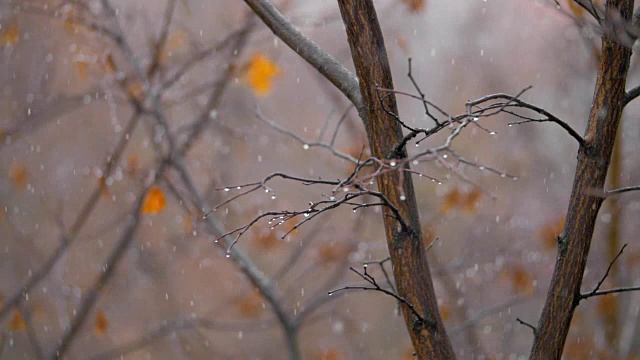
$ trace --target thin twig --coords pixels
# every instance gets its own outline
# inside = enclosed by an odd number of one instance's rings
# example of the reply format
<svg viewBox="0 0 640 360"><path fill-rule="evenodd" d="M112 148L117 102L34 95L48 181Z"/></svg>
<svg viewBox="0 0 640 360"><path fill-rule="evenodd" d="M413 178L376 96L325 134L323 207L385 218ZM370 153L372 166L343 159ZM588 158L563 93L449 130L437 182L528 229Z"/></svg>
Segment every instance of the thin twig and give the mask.
<svg viewBox="0 0 640 360"><path fill-rule="evenodd" d="M525 321L519 318L516 318L516 321L521 324L531 329L534 335L535 337L537 333L537 331L536 327Z"/></svg>

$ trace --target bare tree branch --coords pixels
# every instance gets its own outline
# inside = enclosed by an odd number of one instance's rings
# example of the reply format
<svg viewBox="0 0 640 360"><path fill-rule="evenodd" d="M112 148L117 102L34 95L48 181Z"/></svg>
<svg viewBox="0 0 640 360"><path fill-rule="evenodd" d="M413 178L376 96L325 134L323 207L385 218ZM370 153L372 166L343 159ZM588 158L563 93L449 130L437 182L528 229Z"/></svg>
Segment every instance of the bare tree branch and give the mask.
<svg viewBox="0 0 640 360"><path fill-rule="evenodd" d="M618 194L634 191L640 191L640 186L628 186L630 187L626 187L610 190L606 190L605 192L605 196L617 195Z"/></svg>
<svg viewBox="0 0 640 360"><path fill-rule="evenodd" d="M355 76L334 58L295 28L268 0L245 0L245 2L262 20L273 32L277 36L281 39L293 50L316 69L348 98L360 112L363 106L363 101L359 89L358 81Z"/></svg>

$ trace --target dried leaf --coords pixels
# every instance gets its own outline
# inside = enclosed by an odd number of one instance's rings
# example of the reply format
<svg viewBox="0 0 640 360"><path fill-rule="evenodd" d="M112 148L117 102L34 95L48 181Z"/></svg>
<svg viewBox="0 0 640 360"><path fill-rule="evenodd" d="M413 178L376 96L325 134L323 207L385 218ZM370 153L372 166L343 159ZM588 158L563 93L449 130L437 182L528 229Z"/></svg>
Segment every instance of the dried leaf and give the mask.
<svg viewBox="0 0 640 360"><path fill-rule="evenodd" d="M396 37L395 42L395 43L405 54L409 54L410 50L409 43L407 39L404 35L401 34Z"/></svg>
<svg viewBox="0 0 640 360"><path fill-rule="evenodd" d="M117 70L117 66L114 59L112 54L108 53L102 60L101 62L102 70L106 73L115 73Z"/></svg>
<svg viewBox="0 0 640 360"><path fill-rule="evenodd" d="M139 161L138 157L134 154L133 154L128 157L126 166L126 170L129 176L135 176L137 173L139 169Z"/></svg>
<svg viewBox="0 0 640 360"><path fill-rule="evenodd" d="M149 190L144 200L143 205L141 210L142 214L156 214L161 212L166 206L166 200L165 195L161 188L157 186L152 186Z"/></svg>
<svg viewBox="0 0 640 360"><path fill-rule="evenodd" d="M278 236L276 231L270 230L271 231L262 232L254 237L256 245L260 248L264 250L270 250L275 248L279 246L282 242Z"/></svg>
<svg viewBox="0 0 640 360"><path fill-rule="evenodd" d="M28 171L25 165L21 163L13 163L10 167L9 172L9 176L14 186L20 190L24 190L28 184L29 178Z"/></svg>
<svg viewBox="0 0 640 360"><path fill-rule="evenodd" d="M105 178L106 177L102 176L98 179L99 185L99 186L102 196L107 199L111 197L111 193L110 193L108 185L107 186Z"/></svg>
<svg viewBox="0 0 640 360"><path fill-rule="evenodd" d="M338 261L343 258L345 249L343 247L336 244L325 244L320 246L318 250L318 255L320 263L325 264L329 264L334 263Z"/></svg>
<svg viewBox="0 0 640 360"><path fill-rule="evenodd" d="M550 250L556 249L558 243L557 238L562 232L564 228L565 221L565 217L561 216L546 223L538 233L538 237L543 243L545 249Z"/></svg>
<svg viewBox="0 0 640 360"><path fill-rule="evenodd" d="M618 298L612 294L600 296L599 295L597 303L597 313L601 319L605 319L615 317L617 317L619 312L619 307Z"/></svg>
<svg viewBox="0 0 640 360"><path fill-rule="evenodd" d="M444 215L449 213L458 207L460 203L463 196L460 191L456 188L455 188L449 192L445 195L444 199L440 207L440 212Z"/></svg>
<svg viewBox="0 0 640 360"><path fill-rule="evenodd" d="M443 304L439 306L440 313L443 321L447 321L451 316L452 315L452 311L450 307L448 305L444 304Z"/></svg>
<svg viewBox="0 0 640 360"><path fill-rule="evenodd" d="M474 188L471 192L467 193L462 201L461 206L463 211L469 214L476 213L478 204L482 196L482 192L478 189Z"/></svg>
<svg viewBox="0 0 640 360"><path fill-rule="evenodd" d="M72 34L78 34L80 30L81 26L73 19L71 18L67 18L64 22L64 29L68 32Z"/></svg>
<svg viewBox="0 0 640 360"><path fill-rule="evenodd" d="M89 62L82 60L76 60L74 62L76 70L80 79L86 79L88 75Z"/></svg>
<svg viewBox="0 0 640 360"><path fill-rule="evenodd" d="M128 83L126 88L127 92L127 95L137 100L142 100L142 98L145 92L145 88L143 83L139 81L135 80L137 81L132 81Z"/></svg>
<svg viewBox="0 0 640 360"><path fill-rule="evenodd" d="M500 273L500 278L510 283L512 288L514 292L518 294L529 295L533 294L534 290L534 280L530 272L521 265L517 264L512 264L514 265L506 266Z"/></svg>
<svg viewBox="0 0 640 360"><path fill-rule="evenodd" d="M169 34L160 54L159 64L166 64L168 59L177 51L183 48L187 44L188 38L188 34L183 30L179 29Z"/></svg>
<svg viewBox="0 0 640 360"><path fill-rule="evenodd" d="M405 4L408 8L410 12L415 13L420 12L424 10L426 6L426 0L401 0L401 2Z"/></svg>
<svg viewBox="0 0 640 360"><path fill-rule="evenodd" d="M316 360L337 360L344 359L344 356L342 352L337 349L333 348L329 348L318 352L314 358Z"/></svg>
<svg viewBox="0 0 640 360"><path fill-rule="evenodd" d="M567 0L567 4L570 11L576 19L581 20L584 18L585 10L573 0Z"/></svg>
<svg viewBox="0 0 640 360"><path fill-rule="evenodd" d="M12 317L9 323L9 330L14 331L22 331L26 329L26 323L22 314L19 310L14 310L13 316Z"/></svg>
<svg viewBox="0 0 640 360"><path fill-rule="evenodd" d="M99 336L104 335L108 329L109 325L109 322L105 314L102 310L98 310L96 314L96 316L94 326L94 332Z"/></svg>
<svg viewBox="0 0 640 360"><path fill-rule="evenodd" d="M245 80L257 96L266 96L271 92L273 85L273 79L282 72L277 65L264 55L260 54L255 54L250 60L246 67Z"/></svg>
<svg viewBox="0 0 640 360"><path fill-rule="evenodd" d="M241 297L236 300L235 305L236 308L240 314L246 317L256 317L262 313L264 309L264 300L261 295L258 291L252 291Z"/></svg>
<svg viewBox="0 0 640 360"><path fill-rule="evenodd" d="M0 46L11 46L16 44L20 39L20 32L18 27L17 22L13 21L9 25L2 27L2 31L0 33Z"/></svg>

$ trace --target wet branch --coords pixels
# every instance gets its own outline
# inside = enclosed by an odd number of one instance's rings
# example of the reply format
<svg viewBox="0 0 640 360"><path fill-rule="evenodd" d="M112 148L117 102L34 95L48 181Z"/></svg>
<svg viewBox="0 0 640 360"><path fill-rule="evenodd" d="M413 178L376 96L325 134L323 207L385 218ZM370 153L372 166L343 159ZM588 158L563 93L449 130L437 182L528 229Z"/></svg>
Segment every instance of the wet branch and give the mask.
<svg viewBox="0 0 640 360"><path fill-rule="evenodd" d="M423 325L430 327L434 326L432 321L425 319L408 300L400 296L394 292L381 287L377 282L374 277L370 275L367 271L368 266L365 264L363 267L363 273L350 266L350 270L359 276L372 286L361 286L353 285L347 286L327 292L330 297L339 292L349 290L370 290L377 291L392 297L407 307L415 317L418 323L413 325L419 328Z"/></svg>

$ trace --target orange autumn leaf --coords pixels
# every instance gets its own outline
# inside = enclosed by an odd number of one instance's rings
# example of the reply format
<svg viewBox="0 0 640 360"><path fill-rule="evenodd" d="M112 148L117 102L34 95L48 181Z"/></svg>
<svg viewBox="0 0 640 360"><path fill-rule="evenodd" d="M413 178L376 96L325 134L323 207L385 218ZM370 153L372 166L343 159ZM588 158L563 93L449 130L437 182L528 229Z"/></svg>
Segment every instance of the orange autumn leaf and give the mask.
<svg viewBox="0 0 640 360"><path fill-rule="evenodd" d="M452 311L450 307L444 304L439 306L440 313L443 321L447 321L451 316L452 315Z"/></svg>
<svg viewBox="0 0 640 360"><path fill-rule="evenodd" d="M134 176L137 174L139 167L139 162L140 162L138 158L135 154L133 154L128 157L126 166L126 170L129 176Z"/></svg>
<svg viewBox="0 0 640 360"><path fill-rule="evenodd" d="M513 291L518 294L531 295L534 291L534 280L530 273L521 265L517 265L506 266L500 273L500 278L507 282L511 285Z"/></svg>
<svg viewBox="0 0 640 360"><path fill-rule="evenodd" d="M106 316L102 310L98 310L96 314L96 316L94 326L94 330L97 335L104 335L108 329L109 325L109 322Z"/></svg>
<svg viewBox="0 0 640 360"><path fill-rule="evenodd" d="M567 0L567 4L570 11L574 16L577 20L582 20L584 17L585 10L573 0Z"/></svg>
<svg viewBox="0 0 640 360"><path fill-rule="evenodd" d="M261 314L264 309L263 305L264 301L262 297L258 291L252 291L247 294L235 300L235 307L240 314L246 317L256 317Z"/></svg>
<svg viewBox="0 0 640 360"><path fill-rule="evenodd" d="M145 92L145 88L143 83L139 81L133 81L128 83L127 88L126 86L127 95L137 100L142 100L142 97Z"/></svg>
<svg viewBox="0 0 640 360"><path fill-rule="evenodd" d="M159 64L166 64L168 59L177 51L183 48L188 41L188 34L184 30L178 29L170 34L167 39L159 55Z"/></svg>
<svg viewBox="0 0 640 360"><path fill-rule="evenodd" d="M104 176L101 176L98 180L99 186L101 193L104 198L109 198L111 195L109 191L109 188L107 184Z"/></svg>
<svg viewBox="0 0 640 360"><path fill-rule="evenodd" d="M455 188L447 193L444 198L440 208L440 212L445 215L455 210L459 209L468 214L476 213L478 203L481 199L482 193L479 189L475 188L469 192L463 192Z"/></svg>
<svg viewBox="0 0 640 360"><path fill-rule="evenodd" d="M64 30L72 34L78 34L80 29L80 25L77 22L70 18L69 18L64 21Z"/></svg>
<svg viewBox="0 0 640 360"><path fill-rule="evenodd" d="M156 214L161 212L166 206L166 200L165 195L161 188L157 186L152 186L149 190L144 200L143 205L141 211L144 214Z"/></svg>
<svg viewBox="0 0 640 360"><path fill-rule="evenodd" d="M15 310L11 319L9 323L9 330L16 331L22 331L26 329L26 323L22 314L19 310Z"/></svg>
<svg viewBox="0 0 640 360"><path fill-rule="evenodd" d="M608 355L605 351L598 349L592 337L588 336L581 336L579 335L568 338L565 346L565 350L562 357L571 360L594 359L604 360L617 359Z"/></svg>
<svg viewBox="0 0 640 360"><path fill-rule="evenodd" d="M440 211L444 216L457 208L463 196L461 192L456 188L455 188L449 192L445 195L444 199L440 207Z"/></svg>
<svg viewBox="0 0 640 360"><path fill-rule="evenodd" d="M407 39L404 35L401 34L396 37L395 42L395 43L405 54L409 54L410 50L409 43Z"/></svg>
<svg viewBox="0 0 640 360"><path fill-rule="evenodd" d="M321 264L327 264L334 263L340 260L343 256L345 249L342 247L335 244L326 244L321 246L318 250L318 256Z"/></svg>
<svg viewBox="0 0 640 360"><path fill-rule="evenodd" d="M410 12L416 13L421 11L425 9L426 4L426 0L401 0L401 2L405 4L408 8Z"/></svg>
<svg viewBox="0 0 640 360"><path fill-rule="evenodd" d="M471 192L467 193L464 198L461 205L463 211L470 214L475 212L477 209L478 203L482 195L481 191L475 187Z"/></svg>
<svg viewBox="0 0 640 360"><path fill-rule="evenodd" d="M7 27L2 26L2 30L0 33L0 46L8 46L16 44L20 38L20 32L17 24L15 21L6 26Z"/></svg>
<svg viewBox="0 0 640 360"><path fill-rule="evenodd" d="M87 61L79 60L78 60L74 62L76 70L80 79L84 79L87 78L89 65Z"/></svg>
<svg viewBox="0 0 640 360"><path fill-rule="evenodd" d="M552 250L556 248L558 243L557 238L562 232L564 228L565 221L565 217L562 216L548 222L539 230L538 235L539 239L543 242L544 247L548 250Z"/></svg>
<svg viewBox="0 0 640 360"><path fill-rule="evenodd" d="M182 223L183 229L188 233L192 233L195 228L195 222L193 218L189 216L187 216L183 218ZM202 218L202 216L199 216L199 218Z"/></svg>
<svg viewBox="0 0 640 360"><path fill-rule="evenodd" d="M273 79L282 72L279 67L267 57L261 54L255 54L250 60L246 67L245 80L254 93L259 96L266 96L271 92L273 85Z"/></svg>
<svg viewBox="0 0 640 360"><path fill-rule="evenodd" d="M266 250L274 249L282 243L278 236L276 231L270 230L265 233L261 233L254 237L256 243L261 249Z"/></svg>
<svg viewBox="0 0 640 360"><path fill-rule="evenodd" d="M14 186L20 190L24 190L29 180L28 172L26 166L21 163L13 163L10 167L9 172L9 176Z"/></svg>
<svg viewBox="0 0 640 360"><path fill-rule="evenodd" d="M618 310L619 306L618 299L614 294L607 294L609 295L599 296L597 303L597 314L603 319L611 318L617 316L619 312Z"/></svg>
<svg viewBox="0 0 640 360"><path fill-rule="evenodd" d="M102 59L101 64L102 70L106 73L115 73L117 70L117 66L114 59L112 54L110 53L109 53Z"/></svg>
<svg viewBox="0 0 640 360"><path fill-rule="evenodd" d="M320 351L315 355L314 359L317 360L337 360L344 359L343 353L334 348L324 350Z"/></svg>

